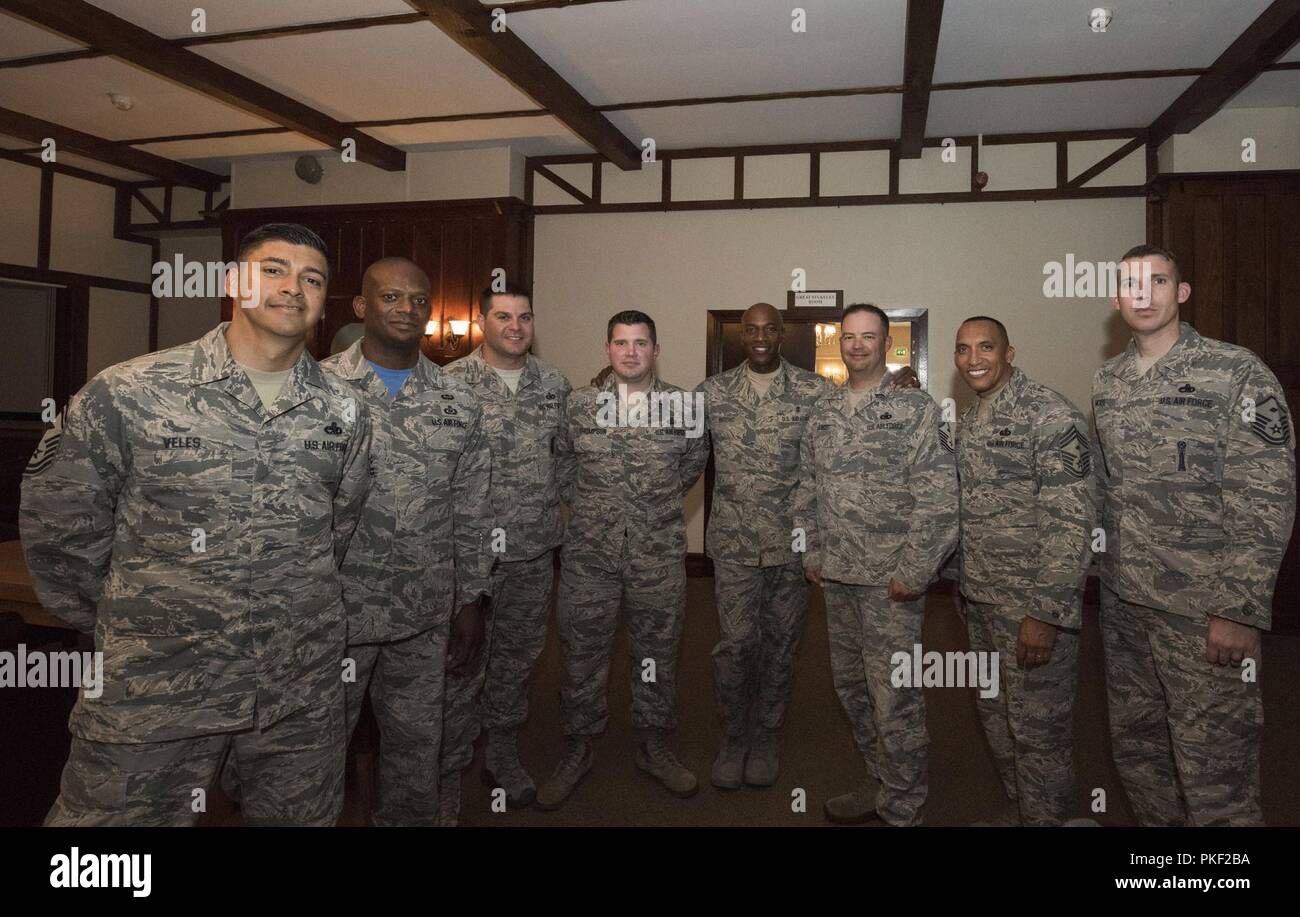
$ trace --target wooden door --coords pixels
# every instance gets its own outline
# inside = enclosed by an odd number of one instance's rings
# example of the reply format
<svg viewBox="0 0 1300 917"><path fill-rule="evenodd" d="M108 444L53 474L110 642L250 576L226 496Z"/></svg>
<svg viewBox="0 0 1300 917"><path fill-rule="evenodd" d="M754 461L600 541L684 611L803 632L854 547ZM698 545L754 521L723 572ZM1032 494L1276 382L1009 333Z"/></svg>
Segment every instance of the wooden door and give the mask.
<svg viewBox="0 0 1300 917"><path fill-rule="evenodd" d="M1203 335L1246 346L1259 355L1281 381L1294 422L1300 415L1300 171L1198 174L1162 176L1155 179L1153 198L1148 206L1148 241L1171 250L1177 256L1184 278L1192 285L1192 294L1181 313ZM1294 531L1279 578L1274 605L1274 631L1300 634L1300 531Z"/></svg>

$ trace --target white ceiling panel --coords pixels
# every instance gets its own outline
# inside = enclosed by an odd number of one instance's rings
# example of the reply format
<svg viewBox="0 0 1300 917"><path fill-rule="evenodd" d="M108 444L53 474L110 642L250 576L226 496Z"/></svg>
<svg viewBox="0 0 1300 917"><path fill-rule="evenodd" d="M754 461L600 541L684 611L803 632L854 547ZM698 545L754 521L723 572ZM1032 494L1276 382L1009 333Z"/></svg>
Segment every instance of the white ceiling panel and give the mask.
<svg viewBox="0 0 1300 917"><path fill-rule="evenodd" d="M322 144L297 134L287 133L236 137L188 140L144 145L137 148L168 158L189 161L208 159L224 160L236 156L258 155L278 153L318 151L328 149Z"/></svg>
<svg viewBox="0 0 1300 917"><path fill-rule="evenodd" d="M231 130L272 126L266 121L109 57L100 57L7 70L0 82L0 105L108 139ZM125 93L135 102L131 111L118 111L107 98L110 92Z"/></svg>
<svg viewBox="0 0 1300 917"><path fill-rule="evenodd" d="M428 22L207 46L194 48L195 52L343 121L348 121L538 108L534 102Z"/></svg>
<svg viewBox="0 0 1300 917"><path fill-rule="evenodd" d="M547 115L539 117L515 118L432 123L371 128L367 132L388 143L405 147L420 145L454 143L489 140L512 140L519 138L546 139L568 145L564 152L586 153L592 150L575 136L555 117Z"/></svg>
<svg viewBox="0 0 1300 917"><path fill-rule="evenodd" d="M93 0L94 5L163 37L174 38L193 35L191 11L201 6L206 12L206 32L210 34L312 22L318 22L414 12L403 0L247 0Z"/></svg>
<svg viewBox="0 0 1300 917"><path fill-rule="evenodd" d="M635 144L640 145L643 138L654 138L658 150L714 146L783 144L886 138L896 136L901 116L901 96L883 95L723 104L609 113L608 117Z"/></svg>
<svg viewBox="0 0 1300 917"><path fill-rule="evenodd" d="M36 55L82 49L83 45L65 39L16 17L0 14L0 61Z"/></svg>
<svg viewBox="0 0 1300 917"><path fill-rule="evenodd" d="M1150 80L1126 80L1073 84L966 90L939 91L932 93L926 133L930 137L991 133L1055 131L1144 127L1152 121L1193 82L1193 77Z"/></svg>
<svg viewBox="0 0 1300 917"><path fill-rule="evenodd" d="M507 25L594 105L673 98L896 84L902 81L906 0L687 0L623 0L564 9L529 12L507 17ZM792 9L804 9L806 32L793 32Z"/></svg>
<svg viewBox="0 0 1300 917"><path fill-rule="evenodd" d="M1229 108L1267 108L1300 106L1300 69L1287 71L1271 71L1260 74L1224 105Z"/></svg>
<svg viewBox="0 0 1300 917"><path fill-rule="evenodd" d="M1270 0L1126 0L1109 5L1070 0L946 0L934 77L936 82L1010 78L1110 71L1207 67L1261 14ZM1115 19L1105 33L1094 33L1089 26L1089 11L1100 4L1113 8Z"/></svg>

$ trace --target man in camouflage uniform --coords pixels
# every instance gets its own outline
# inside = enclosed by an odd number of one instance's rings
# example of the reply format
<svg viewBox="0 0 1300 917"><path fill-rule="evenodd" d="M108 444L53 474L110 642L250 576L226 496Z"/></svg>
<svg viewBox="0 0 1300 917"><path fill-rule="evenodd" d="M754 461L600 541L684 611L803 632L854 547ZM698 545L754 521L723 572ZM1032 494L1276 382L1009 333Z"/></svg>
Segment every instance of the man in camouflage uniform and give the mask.
<svg viewBox="0 0 1300 917"><path fill-rule="evenodd" d="M896 827L920 824L927 791L926 763L928 742L922 686L894 686L892 656L920 644L925 592L955 545L958 533L958 494L951 439L941 427L937 404L923 391L891 386L884 360L892 345L886 313L874 306L859 303L846 308L841 322L840 349L849 379L815 404L800 445L802 463L794 523L806 538L805 571L810 580L824 587L834 684L871 777L880 782L878 793L869 783L824 803L826 817L836 823L857 824L877 817Z"/></svg>
<svg viewBox="0 0 1300 917"><path fill-rule="evenodd" d="M483 722L488 732L484 779L505 790L510 807L526 807L536 796L535 784L519 759L515 734L527 719L529 682L536 662L543 648L554 575L554 550L563 536L560 509L561 484L572 477L572 462L564 427L570 384L560 372L529 353L534 337L533 309L528 291L508 283L500 293L488 287L479 298L479 322L484 334L484 345L447 367L447 373L473 390L483 406L485 435L492 451L492 505L502 527L495 535L497 563L493 574L492 603L482 655L461 677L448 677L442 760L440 825L456 824L460 800L460 775L473 758L473 743Z"/></svg>
<svg viewBox="0 0 1300 917"><path fill-rule="evenodd" d="M966 320L958 329L954 358L957 370L979 398L962 417L956 438L960 490L960 593L972 651L997 655L1000 692L994 697L977 696L977 706L1002 784L1012 804L993 824L1059 825L1068 818L1073 789L1072 725L1083 586L1090 560L1089 544L1095 521L1088 426L1081 413L1060 394L1033 381L1012 364L1015 354L1001 321L980 315Z"/></svg>
<svg viewBox="0 0 1300 917"><path fill-rule="evenodd" d="M606 689L610 651L621 605L626 610L631 654L632 719L639 736L635 763L679 797L692 795L699 789L694 775L678 762L666 741L675 726L675 666L685 609L685 530L681 500L701 475L709 454L702 411L691 394L657 379L653 368L659 352L653 319L632 309L612 316L607 328L607 350L613 370L601 388L585 387L572 393L566 427L575 454L576 476L565 497L572 511L563 546L563 565L557 603L557 627L568 678L561 695L566 746L558 766L538 792L537 803L543 809L557 808L592 766L591 738L604 730L608 717ZM670 410L664 415L653 409L668 402Z"/></svg>
<svg viewBox="0 0 1300 917"><path fill-rule="evenodd" d="M481 408L475 395L419 352L431 306L428 277L417 265L403 258L384 258L368 267L353 305L366 330L362 339L322 364L366 401L372 421L371 490L341 571L349 622L348 653L356 668L347 680L348 733L355 728L368 685L380 736L380 803L372 815L375 825L434 825L438 809L439 748L442 739L444 666L464 665L477 656L483 630L479 600L489 591L491 509L489 504L490 454L482 429Z"/></svg>
<svg viewBox="0 0 1300 917"><path fill-rule="evenodd" d="M70 719L73 745L47 825L192 825L205 808L206 792L227 755L239 764L246 824L333 825L342 806L345 749L342 667L347 626L337 569L366 493L371 421L365 405L305 353L305 336L322 315L329 257L320 237L300 226L272 223L244 237L238 255L257 281L253 298L242 300L232 271L226 289L236 302L232 323L220 325L198 341L118 364L97 375L69 404L65 421L49 431L27 468L22 494L21 535L34 587L47 610L93 636L104 661L104 688L99 698L82 693Z"/></svg>
<svg viewBox="0 0 1300 917"><path fill-rule="evenodd" d="M1278 380L1251 350L1203 337L1179 319L1179 305L1191 295L1170 252L1144 244L1125 254L1114 306L1134 334L1130 347L1099 369L1092 384L1103 492L1102 623L1113 752L1132 808L1142 825L1262 825L1259 789L1259 748L1263 714L1258 682L1261 631L1270 627L1273 590L1295 517L1295 461L1291 419Z"/></svg>
<svg viewBox="0 0 1300 917"><path fill-rule="evenodd" d="M758 303L741 316L744 364L706 379L702 385L715 464L715 476L705 549L712 560L721 638L713 651L719 710L723 726L723 743L712 768L712 784L730 790L742 785L771 786L779 771L779 739L790 692L794 658L799 643L808 588L802 569L802 556L793 550L792 504L799 473L799 444L811 407L829 387L822 377L792 365L779 355L784 330L781 313L768 303Z"/></svg>

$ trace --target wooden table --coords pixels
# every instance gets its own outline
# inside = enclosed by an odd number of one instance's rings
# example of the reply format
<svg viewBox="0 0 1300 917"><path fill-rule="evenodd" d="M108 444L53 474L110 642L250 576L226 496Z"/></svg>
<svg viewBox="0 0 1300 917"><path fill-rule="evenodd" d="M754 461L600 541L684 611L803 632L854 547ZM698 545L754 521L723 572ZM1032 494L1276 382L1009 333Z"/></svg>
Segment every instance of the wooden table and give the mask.
<svg viewBox="0 0 1300 917"><path fill-rule="evenodd" d="M7 612L19 615L24 623L36 626L75 630L63 620L48 613L42 606L32 587L31 580L23 555L21 541L0 542L0 615Z"/></svg>

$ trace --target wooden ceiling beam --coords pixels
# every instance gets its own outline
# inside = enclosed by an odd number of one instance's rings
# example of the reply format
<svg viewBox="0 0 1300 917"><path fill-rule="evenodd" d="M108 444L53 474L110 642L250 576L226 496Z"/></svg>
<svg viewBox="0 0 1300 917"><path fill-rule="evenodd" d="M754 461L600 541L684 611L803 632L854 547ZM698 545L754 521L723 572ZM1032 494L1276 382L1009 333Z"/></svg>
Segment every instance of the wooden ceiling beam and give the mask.
<svg viewBox="0 0 1300 917"><path fill-rule="evenodd" d="M219 188L226 180L224 176L168 159L112 141L66 127L10 109L0 108L0 134L6 134L39 144L48 139L54 139L56 154L62 150L118 167L153 176L178 184L206 190Z"/></svg>
<svg viewBox="0 0 1300 917"><path fill-rule="evenodd" d="M348 138L354 142L357 160L392 172L405 169L405 153L272 89L81 0L62 0L58 4L39 0L0 0L0 8L32 23L104 51L120 59L254 115L279 124L338 150Z"/></svg>
<svg viewBox="0 0 1300 917"><path fill-rule="evenodd" d="M919 158L922 152L943 10L944 0L908 0L907 9L904 60L904 88L902 102L902 116L899 147L899 156L907 159Z"/></svg>
<svg viewBox="0 0 1300 917"><path fill-rule="evenodd" d="M1224 103L1250 82L1300 39L1300 0L1275 0L1219 57L1207 71L1199 77L1148 127L1149 141L1157 148L1174 134L1191 131L1217 112Z"/></svg>
<svg viewBox="0 0 1300 917"><path fill-rule="evenodd" d="M507 26L504 31L494 31L492 10L476 0L406 0L409 5L428 16L430 21L474 56L554 115L599 153L624 170L637 170L641 166L640 150Z"/></svg>

